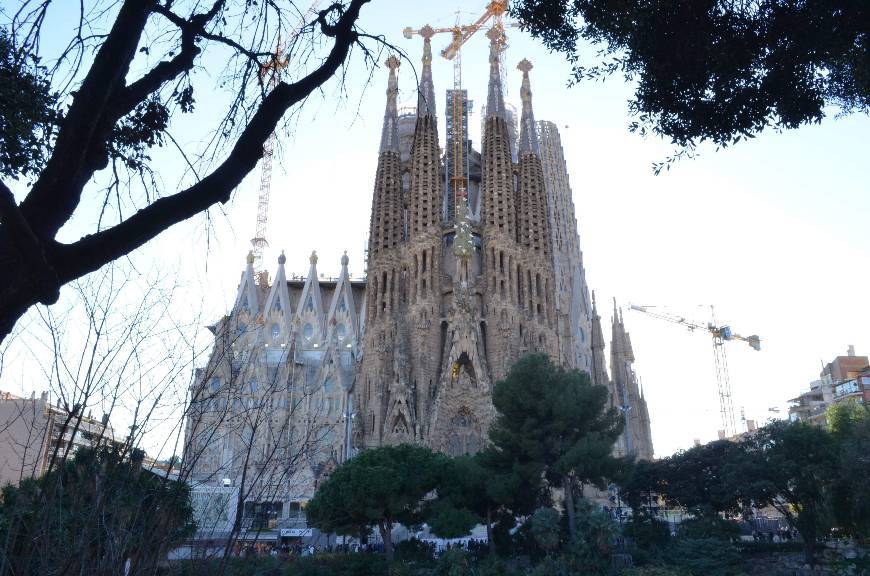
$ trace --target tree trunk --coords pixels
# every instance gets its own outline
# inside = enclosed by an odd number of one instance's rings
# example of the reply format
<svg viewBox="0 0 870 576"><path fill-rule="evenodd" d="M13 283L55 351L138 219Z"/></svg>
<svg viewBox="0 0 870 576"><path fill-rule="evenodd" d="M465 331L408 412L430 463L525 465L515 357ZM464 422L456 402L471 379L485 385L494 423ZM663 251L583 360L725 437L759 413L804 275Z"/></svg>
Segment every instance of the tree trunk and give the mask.
<svg viewBox="0 0 870 576"><path fill-rule="evenodd" d="M495 548L492 536L492 519L491 508L488 506L486 510L486 530L489 552L490 556L495 557Z"/></svg>
<svg viewBox="0 0 870 576"><path fill-rule="evenodd" d="M576 535L576 520L575 516L576 512L574 504L573 491L573 485L572 478L568 475L566 475L563 480L564 498L564 503L568 517L568 525L570 537L573 539Z"/></svg>
<svg viewBox="0 0 870 576"><path fill-rule="evenodd" d="M393 560L393 548L391 538L392 521L387 520L379 523L379 528L384 545L384 550L387 561L390 562Z"/></svg>
<svg viewBox="0 0 870 576"><path fill-rule="evenodd" d="M798 530L804 542L804 551L806 563L813 567L814 567L816 562L815 553L816 540L815 535L815 530L806 530L802 531Z"/></svg>

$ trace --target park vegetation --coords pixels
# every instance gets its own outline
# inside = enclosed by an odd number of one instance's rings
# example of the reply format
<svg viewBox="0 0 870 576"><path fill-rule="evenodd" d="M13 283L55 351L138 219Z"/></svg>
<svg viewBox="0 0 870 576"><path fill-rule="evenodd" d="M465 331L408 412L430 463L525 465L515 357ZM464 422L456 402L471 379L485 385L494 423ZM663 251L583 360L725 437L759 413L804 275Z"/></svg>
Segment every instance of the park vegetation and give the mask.
<svg viewBox="0 0 870 576"><path fill-rule="evenodd" d="M617 73L634 84L634 96L629 102L630 130L667 138L679 149L672 159L692 154L696 146L707 141L721 148L755 136L767 128L782 130L820 122L828 115L870 112L870 19L865 4L848 0L821 2L796 2L791 0L652 2L635 0L511 0L510 11L530 33L549 48L566 56L573 68L572 81L595 80ZM670 163L655 164L656 171Z"/></svg>
<svg viewBox="0 0 870 576"><path fill-rule="evenodd" d="M340 467L320 488L307 509L310 524L329 532L358 536L375 525L383 538L388 562L393 556L390 528L396 521L412 527L427 523L432 533L447 538L466 536L474 525L485 525L490 543L487 553L466 557L453 550L441 562L457 562L459 573L473 573L472 567L536 574L606 574L632 563L661 574L740 574L754 547L740 540L741 524L748 525L763 509L775 509L801 537L780 547L812 564L817 563L823 540L835 529L860 541L867 540L868 462L865 448L870 438L870 414L864 405L845 405L832 409L830 431L803 423L773 422L740 440L715 441L653 462L636 462L611 455L623 421L608 404L606 388L593 385L586 373L562 370L543 355L531 355L521 359L494 389L493 401L498 413L485 451L453 459L417 447L401 446L371 449ZM632 513L618 519L582 495L606 497L613 486ZM684 510L688 517L678 524L666 524L661 513L664 507ZM525 558L532 564L519 569L518 558Z"/></svg>
<svg viewBox="0 0 870 576"><path fill-rule="evenodd" d="M162 565L161 559L195 530L187 485L143 468L139 451L119 443L77 453L42 478L4 489L0 506L1 574L117 573L234 574L339 575L412 574L504 574L524 576L628 574L654 576L740 576L758 555L775 554L798 563L825 562L823 541L833 530L867 545L869 499L867 445L870 440L870 411L861 404L846 404L831 410L829 430L798 423L774 422L740 440L712 442L649 463L611 455L623 422L608 402L606 389L592 384L586 373L558 368L544 355L529 355L520 360L495 387L493 398L498 414L484 451L454 458L418 446L404 445L367 449L334 470L320 486L306 509L309 524L325 532L365 540L377 530L385 553L324 553L287 563L277 558L245 558ZM434 558L428 545L415 539L392 542L393 529L400 523L413 531L425 523L433 534L446 538L464 537L477 525L486 526L489 544L469 550L452 549ZM777 509L800 536L793 542L743 541L740 532L764 508ZM667 522L662 508L683 510L686 516L680 523ZM851 570L866 569L859 557Z"/></svg>

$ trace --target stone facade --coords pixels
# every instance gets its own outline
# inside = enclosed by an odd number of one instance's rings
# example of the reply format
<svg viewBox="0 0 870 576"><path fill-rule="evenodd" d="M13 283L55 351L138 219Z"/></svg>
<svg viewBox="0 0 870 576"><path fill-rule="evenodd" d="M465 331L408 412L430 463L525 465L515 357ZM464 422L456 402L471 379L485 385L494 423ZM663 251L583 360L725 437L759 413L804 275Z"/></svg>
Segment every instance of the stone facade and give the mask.
<svg viewBox="0 0 870 576"><path fill-rule="evenodd" d="M614 318L609 378L600 318L589 298L571 189L558 131L553 123L534 121L529 61L520 62L522 104L516 140L511 125L515 116L503 102L498 37L491 38L489 82L481 152L468 146L467 172L447 173L440 145L431 64L431 35L424 34L424 51L416 111L398 113L398 59L390 57L385 110L373 192L366 279L351 280L344 256L339 279L324 281L317 274L317 257L313 253L307 278L287 278L282 255L273 282L265 272L256 274L249 259L233 310L212 328L216 340L209 364L198 372L192 391L193 407L187 430L186 456L194 457L195 479L209 485L241 483L252 454L271 454L274 460L256 475L260 500L295 501L310 495L323 473L361 449L405 442L419 443L453 455L477 452L484 444L493 415L492 387L524 353L543 351L563 366L584 370L610 390L611 404L626 414L628 427L616 451L652 458L648 411L632 368L633 352L620 315ZM251 408L264 408L258 431L249 429Z"/></svg>

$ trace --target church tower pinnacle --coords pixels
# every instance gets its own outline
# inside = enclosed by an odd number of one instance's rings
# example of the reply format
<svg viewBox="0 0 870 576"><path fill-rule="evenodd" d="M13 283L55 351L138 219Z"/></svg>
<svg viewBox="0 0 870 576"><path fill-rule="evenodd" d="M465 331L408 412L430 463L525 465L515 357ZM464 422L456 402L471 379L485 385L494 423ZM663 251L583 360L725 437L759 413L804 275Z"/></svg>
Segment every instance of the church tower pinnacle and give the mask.
<svg viewBox="0 0 870 576"><path fill-rule="evenodd" d="M529 72L534 66L525 58L517 67L523 74L521 91L522 107L519 152L519 179L517 220L518 226L518 242L549 258L550 250L550 229L547 213L547 205L546 188L540 154L540 150L532 106L532 95L530 85Z"/></svg>
<svg viewBox="0 0 870 576"><path fill-rule="evenodd" d="M397 102L398 87L396 71L399 66L399 59L392 55L386 61L389 71L386 108L384 117L373 200L369 242L369 260L376 261L383 251L395 247L402 239L403 225L401 175L401 165L399 151Z"/></svg>
<svg viewBox="0 0 870 576"><path fill-rule="evenodd" d="M419 87L417 117L413 142L411 147L410 186L408 236L410 240L432 231L433 227L439 226L441 221L441 186L440 157L435 110L434 90L431 67L432 56L431 49L431 37L435 32L427 25L422 31L424 46L422 62L422 73Z"/></svg>
<svg viewBox="0 0 870 576"><path fill-rule="evenodd" d="M428 116L436 117L435 93L431 65L432 61L431 40L435 33L431 26L427 25L422 28L420 32L424 40L422 64L422 69L418 92L417 117Z"/></svg>
<svg viewBox="0 0 870 576"><path fill-rule="evenodd" d="M487 32L490 43L490 52L489 56L490 70L486 116L484 128L482 161L483 181L482 187L483 197L483 220L491 233L501 234L509 238L516 238L515 205L515 192L513 188L513 171L509 132L507 127L500 72L499 54L503 41L503 32L494 27Z"/></svg>
<svg viewBox="0 0 870 576"><path fill-rule="evenodd" d="M397 106L398 86L397 75L396 71L400 65L399 59L394 56L390 56L385 63L389 69L389 74L388 85L386 93L387 97L387 101L382 130L381 141L379 152L382 153L388 150L398 151L399 147L398 132L398 113Z"/></svg>

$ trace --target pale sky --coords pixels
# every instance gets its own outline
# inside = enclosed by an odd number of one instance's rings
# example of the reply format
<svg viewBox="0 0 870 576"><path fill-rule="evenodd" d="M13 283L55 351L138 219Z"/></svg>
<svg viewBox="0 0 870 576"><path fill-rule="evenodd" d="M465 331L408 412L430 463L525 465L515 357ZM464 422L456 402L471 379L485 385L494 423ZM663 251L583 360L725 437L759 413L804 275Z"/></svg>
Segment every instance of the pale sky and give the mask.
<svg viewBox="0 0 870 576"><path fill-rule="evenodd" d="M770 132L722 151L703 147L699 158L681 161L657 177L650 167L674 151L666 142L628 133L627 99L632 89L620 76L567 88L570 69L562 55L551 54L519 29L510 29L506 56L508 100L518 104L520 76L515 64L526 57L534 64L531 76L535 117L558 124L571 178L589 287L596 292L608 339L612 297L627 309L623 314L635 348L636 364L650 408L654 446L658 457L715 437L719 418L710 338L628 310L628 303L663 306L706 322L713 303L720 321L742 335L757 334L763 339L760 353L737 341L728 346L735 411L762 422L770 416L769 407L779 407L783 416L788 400L807 388L825 363L854 343L858 354L870 354L870 309L866 297L870 278L870 156L866 142L870 121L865 115L831 119L787 133ZM288 272L306 273L310 250L318 250L320 272L337 274L341 253L347 249L352 275L362 273L387 74L385 66L376 71L369 87L362 89L367 73L359 57L350 66L343 99L335 82L307 103L290 136L283 133L273 175L268 262L285 250ZM185 287L179 304L202 306L204 318L218 319L231 305L254 230L259 170L249 176L223 211L211 210L212 236L207 244L205 216L177 226L140 252L137 261L181 266ZM418 64L423 41L403 39L403 27L450 26L455 20L455 6L421 1L375 0L363 10L363 27L404 49ZM462 50L463 84L478 107L486 101L487 39L480 33ZM442 147L444 142L444 91L452 85L452 65L436 55L450 38L440 34L433 39L434 71ZM400 104L414 101L415 75L406 61L399 73ZM483 11L484 1L458 2L465 24ZM167 150L162 177L171 184L182 162ZM174 136L181 141L193 141L200 137L189 121ZM475 148L480 149L478 115L470 122ZM3 387L37 388L20 370L22 382ZM82 233L74 223L64 232L73 238ZM209 109L208 94L199 94L199 106Z"/></svg>

